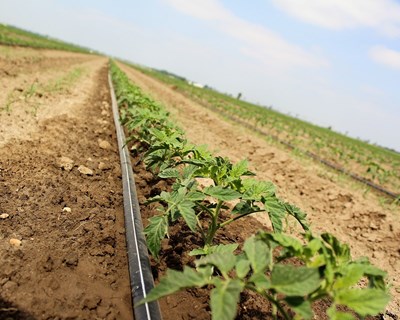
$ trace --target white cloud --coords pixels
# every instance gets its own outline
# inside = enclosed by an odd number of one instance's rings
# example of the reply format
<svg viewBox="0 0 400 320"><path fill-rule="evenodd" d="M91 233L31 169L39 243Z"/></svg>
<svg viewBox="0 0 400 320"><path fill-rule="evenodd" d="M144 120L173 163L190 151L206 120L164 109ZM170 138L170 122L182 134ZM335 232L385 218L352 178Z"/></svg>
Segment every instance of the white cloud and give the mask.
<svg viewBox="0 0 400 320"><path fill-rule="evenodd" d="M400 36L400 4L393 0L298 0L271 0L275 5L291 15L299 19L308 23L331 29L340 30L361 27L368 27L388 36Z"/></svg>
<svg viewBox="0 0 400 320"><path fill-rule="evenodd" d="M400 69L400 52L395 50L390 49L383 46L373 46L369 51L369 55L371 59L380 64L382 64L386 66L391 68Z"/></svg>
<svg viewBox="0 0 400 320"><path fill-rule="evenodd" d="M288 42L277 33L262 26L247 21L236 16L219 3L217 0L164 0L177 10L195 18L207 21L215 28L226 35L239 41L238 47L242 53L270 66L279 67L324 67L329 65L326 59L311 50L307 50L297 45Z"/></svg>

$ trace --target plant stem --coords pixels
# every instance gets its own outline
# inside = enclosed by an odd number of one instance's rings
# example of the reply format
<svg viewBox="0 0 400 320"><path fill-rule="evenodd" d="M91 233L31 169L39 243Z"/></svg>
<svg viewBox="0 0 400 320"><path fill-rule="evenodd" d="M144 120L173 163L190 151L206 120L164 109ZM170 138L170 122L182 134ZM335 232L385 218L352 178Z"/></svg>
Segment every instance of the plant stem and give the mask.
<svg viewBox="0 0 400 320"><path fill-rule="evenodd" d="M205 247L211 245L216 232L218 229L219 228L218 221L219 214L223 203L223 201L219 200L216 208L214 212L212 213L211 218L211 225L209 228L207 236L205 243Z"/></svg>
<svg viewBox="0 0 400 320"><path fill-rule="evenodd" d="M279 311L284 318L286 320L290 320L290 319L288 315L281 305L278 300L275 299L275 297L271 296L264 292L263 295L265 297L272 303L273 311L274 318L277 319L277 311Z"/></svg>

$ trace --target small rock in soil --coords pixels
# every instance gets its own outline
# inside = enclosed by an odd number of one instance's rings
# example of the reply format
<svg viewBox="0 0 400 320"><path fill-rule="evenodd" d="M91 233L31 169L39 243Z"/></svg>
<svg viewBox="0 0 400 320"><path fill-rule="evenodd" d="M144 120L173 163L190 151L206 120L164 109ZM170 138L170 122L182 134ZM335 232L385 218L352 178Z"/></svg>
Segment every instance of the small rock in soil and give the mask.
<svg viewBox="0 0 400 320"><path fill-rule="evenodd" d="M105 306L99 306L98 308L97 306L96 312L98 317L102 319L106 318L107 316L110 312L109 308Z"/></svg>
<svg viewBox="0 0 400 320"><path fill-rule="evenodd" d="M6 290L14 290L17 286L18 288L18 284L16 282L12 281L8 281L3 285L3 289Z"/></svg>
<svg viewBox="0 0 400 320"><path fill-rule="evenodd" d="M22 245L22 241L18 239L15 238L11 238L9 241L10 245L17 247L20 247Z"/></svg>
<svg viewBox="0 0 400 320"><path fill-rule="evenodd" d="M58 159L58 166L66 171L71 171L74 165L74 161L71 159L67 157L62 156L62 157Z"/></svg>
<svg viewBox="0 0 400 320"><path fill-rule="evenodd" d="M9 217L9 214L3 213L4 214L0 214L0 219L5 219Z"/></svg>
<svg viewBox="0 0 400 320"><path fill-rule="evenodd" d="M70 253L64 258L63 262L67 265L65 266L72 267L76 267L78 265L79 259L77 254L75 253Z"/></svg>
<svg viewBox="0 0 400 320"><path fill-rule="evenodd" d="M46 260L43 263L43 269L48 272L51 272L52 271L54 267L54 262L53 260L49 255Z"/></svg>
<svg viewBox="0 0 400 320"><path fill-rule="evenodd" d="M111 149L111 145L108 141L99 139L98 142L100 148L103 149L107 149L105 150Z"/></svg>
<svg viewBox="0 0 400 320"><path fill-rule="evenodd" d="M72 211L70 207L64 207L62 211L64 212L71 213L71 211Z"/></svg>
<svg viewBox="0 0 400 320"><path fill-rule="evenodd" d="M91 176L93 175L93 171L85 166L81 165L78 167L78 171L82 174Z"/></svg>
<svg viewBox="0 0 400 320"><path fill-rule="evenodd" d="M103 162L100 162L98 166L98 169L102 170L106 170L111 169L111 166L110 165Z"/></svg>
<svg viewBox="0 0 400 320"><path fill-rule="evenodd" d="M91 310L95 309L100 304L101 300L102 299L98 296L94 296L94 297L85 298L83 302L83 307L85 307Z"/></svg>

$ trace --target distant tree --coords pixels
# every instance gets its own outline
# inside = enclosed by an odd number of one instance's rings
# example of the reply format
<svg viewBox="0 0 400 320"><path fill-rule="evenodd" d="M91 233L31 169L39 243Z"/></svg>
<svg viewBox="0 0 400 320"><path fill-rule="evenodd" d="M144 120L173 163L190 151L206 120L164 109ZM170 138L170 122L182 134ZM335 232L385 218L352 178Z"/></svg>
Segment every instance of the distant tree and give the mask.
<svg viewBox="0 0 400 320"><path fill-rule="evenodd" d="M238 93L237 98L239 101L242 96L242 93Z"/></svg>

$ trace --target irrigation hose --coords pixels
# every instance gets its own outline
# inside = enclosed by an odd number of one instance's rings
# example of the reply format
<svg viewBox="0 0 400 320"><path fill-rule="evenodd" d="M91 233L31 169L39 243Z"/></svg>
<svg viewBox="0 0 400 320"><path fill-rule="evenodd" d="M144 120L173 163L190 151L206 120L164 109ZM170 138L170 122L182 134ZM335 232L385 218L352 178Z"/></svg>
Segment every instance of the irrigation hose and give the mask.
<svg viewBox="0 0 400 320"><path fill-rule="evenodd" d="M147 294L154 286L154 281L151 270L146 242L143 232L143 227L132 168L128 149L125 145L125 135L119 120L119 116L118 107L110 73L108 77L111 95L112 108L117 137L121 165L123 189L124 211L128 260L132 298L135 320L162 320L159 305L157 301L136 306L137 303L147 296Z"/></svg>

